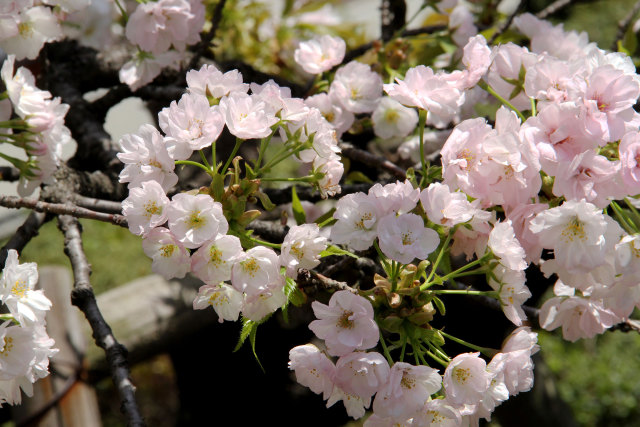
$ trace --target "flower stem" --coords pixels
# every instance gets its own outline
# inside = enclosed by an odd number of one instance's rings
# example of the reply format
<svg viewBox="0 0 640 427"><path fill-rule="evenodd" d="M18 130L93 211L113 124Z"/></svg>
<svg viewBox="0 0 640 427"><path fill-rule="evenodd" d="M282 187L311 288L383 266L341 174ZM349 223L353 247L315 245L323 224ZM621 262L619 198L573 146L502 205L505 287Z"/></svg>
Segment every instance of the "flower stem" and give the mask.
<svg viewBox="0 0 640 427"><path fill-rule="evenodd" d="M245 141L239 138L236 138L236 142L232 151L224 165L222 169L222 175L224 176L233 159L236 155L238 151L240 146L240 145Z"/></svg>
<svg viewBox="0 0 640 427"><path fill-rule="evenodd" d="M449 339L457 343L472 349L478 351L487 356L492 357L499 352L495 349L478 346L453 336L444 332L444 331L440 330L440 332L444 337Z"/></svg>
<svg viewBox="0 0 640 427"><path fill-rule="evenodd" d="M380 341L383 351L384 354L390 366L394 365L392 364L394 363L387 346L384 338L382 334L382 332L380 332Z"/></svg>
<svg viewBox="0 0 640 427"><path fill-rule="evenodd" d="M431 286L431 280L435 274L438 267L444 255L444 251L448 250L449 243L455 230L455 228L449 232L433 265L432 264L432 269L424 285L423 284L420 288L421 291L426 289Z"/></svg>
<svg viewBox="0 0 640 427"><path fill-rule="evenodd" d="M422 176L420 188L426 187L427 181L427 168L425 156L424 151L424 130L426 122L427 112L428 111L420 109L419 112L419 145L420 157L422 169Z"/></svg>
<svg viewBox="0 0 640 427"><path fill-rule="evenodd" d="M492 87L488 85L483 81L481 80L478 84L481 88L488 92L504 105L506 106L515 112L523 122L526 121L526 117L511 103L496 92Z"/></svg>
<svg viewBox="0 0 640 427"><path fill-rule="evenodd" d="M212 176L212 170L204 165L203 164L188 160L179 160L174 162L177 165L189 165L198 167L202 169Z"/></svg>

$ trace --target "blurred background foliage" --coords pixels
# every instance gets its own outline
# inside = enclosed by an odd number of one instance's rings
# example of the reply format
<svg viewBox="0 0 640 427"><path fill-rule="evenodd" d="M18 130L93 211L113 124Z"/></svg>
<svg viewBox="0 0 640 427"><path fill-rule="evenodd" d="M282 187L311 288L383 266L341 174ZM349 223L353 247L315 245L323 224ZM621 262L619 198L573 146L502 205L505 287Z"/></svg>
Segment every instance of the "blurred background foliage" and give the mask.
<svg viewBox="0 0 640 427"><path fill-rule="evenodd" d="M610 332L593 339L569 343L563 340L559 333L540 331L541 353L551 375L558 396L569 404L580 426L640 426L640 370L638 366L640 351L640 338L637 333ZM339 35L345 39L350 49L368 41L365 29L357 25L339 21L333 7L345 3L338 0L308 1L268 1L228 0L213 51L217 61L241 60L259 70L302 84L309 78L293 62L293 52L298 42L320 34ZM151 274L151 260L143 254L140 238L119 227L104 223L82 220L85 249L93 269L92 280L97 294L142 276ZM618 23L631 9L637 0L578 1L553 16L552 23L563 23L566 30L587 31L590 40L609 50L616 37ZM175 396L157 391L174 382L169 360L160 357L143 366L134 367L134 374L143 411L152 425L173 425L178 407ZM22 254L22 261L34 261L41 265L58 264L70 266L62 250L63 240L53 221L42 227L39 236L30 243ZM415 59L427 62L448 49L446 39L419 37L412 43L410 51L419 52ZM117 409L108 403L114 395L112 383L108 380L100 383L97 388L103 403L105 425L118 425ZM553 1L547 0L524 0L529 11L538 12ZM631 32L625 39L624 47L637 56L638 42ZM360 0L361 7L375 10L366 12L368 16L378 13L379 2ZM496 8L499 0L476 0L471 2L489 8ZM413 24L417 26L434 24L432 18ZM209 13L215 8L216 1L207 1ZM370 53L366 59L371 62L381 58Z"/></svg>

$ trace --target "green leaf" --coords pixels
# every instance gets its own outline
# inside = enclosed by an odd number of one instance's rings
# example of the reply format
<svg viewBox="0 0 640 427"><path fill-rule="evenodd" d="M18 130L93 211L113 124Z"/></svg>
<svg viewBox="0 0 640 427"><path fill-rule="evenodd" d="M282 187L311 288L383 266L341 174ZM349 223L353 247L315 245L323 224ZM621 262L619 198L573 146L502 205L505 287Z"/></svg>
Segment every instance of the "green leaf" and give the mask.
<svg viewBox="0 0 640 427"><path fill-rule="evenodd" d="M272 210L276 207L271 201L267 194L263 193L261 190L254 194L256 195L261 202L263 206L267 211L271 211Z"/></svg>
<svg viewBox="0 0 640 427"><path fill-rule="evenodd" d="M252 351L254 356L263 373L267 373L266 372L259 359L256 352L255 341L256 343L257 328L257 324L255 328L253 328L250 332L250 337L249 335Z"/></svg>
<svg viewBox="0 0 640 427"><path fill-rule="evenodd" d="M351 182L355 183L360 182L372 184L374 182L373 181L360 171L351 171L345 179L347 182Z"/></svg>
<svg viewBox="0 0 640 427"><path fill-rule="evenodd" d="M285 294L287 297L287 303L290 303L297 307L301 306L306 303L307 297L305 293L300 290L296 283L294 279L290 278L286 278L286 282L284 290Z"/></svg>
<svg viewBox="0 0 640 427"><path fill-rule="evenodd" d="M436 306L436 307L442 316L444 316L446 312L444 303L443 303L441 299L440 299L436 296L434 296L432 300L432 301Z"/></svg>
<svg viewBox="0 0 640 427"><path fill-rule="evenodd" d="M215 174L212 180L211 187L212 192L213 196L216 201L221 202L223 198L224 192L224 177L220 174Z"/></svg>
<svg viewBox="0 0 640 427"><path fill-rule="evenodd" d="M356 259L360 258L358 256L346 250L344 250L338 247L333 245L329 245L325 250L320 253L321 258L332 255L346 255L354 258Z"/></svg>
<svg viewBox="0 0 640 427"><path fill-rule="evenodd" d="M301 203L297 195L296 188L295 186L292 186L292 207L294 218L296 221L297 225L306 224L306 215Z"/></svg>
<svg viewBox="0 0 640 427"><path fill-rule="evenodd" d="M326 226L328 221L333 220L333 214L336 210L336 208L333 208L328 211L319 217L313 222L317 224L321 227Z"/></svg>
<svg viewBox="0 0 640 427"><path fill-rule="evenodd" d="M237 352L242 346L251 333L252 329L257 329L258 324L255 322L246 318L242 319L243 324L238 343L232 352Z"/></svg>

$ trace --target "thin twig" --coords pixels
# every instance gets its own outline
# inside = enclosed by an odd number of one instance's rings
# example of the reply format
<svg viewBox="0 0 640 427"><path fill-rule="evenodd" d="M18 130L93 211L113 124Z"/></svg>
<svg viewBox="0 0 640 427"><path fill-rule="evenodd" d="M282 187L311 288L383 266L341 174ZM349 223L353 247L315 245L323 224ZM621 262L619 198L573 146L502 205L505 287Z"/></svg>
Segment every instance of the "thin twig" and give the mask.
<svg viewBox="0 0 640 427"><path fill-rule="evenodd" d="M544 19L553 14L572 3L575 0L557 0L535 15L540 19Z"/></svg>
<svg viewBox="0 0 640 427"><path fill-rule="evenodd" d="M31 212L25 221L16 231L6 244L0 250L0 268L5 265L6 260L9 250L13 249L20 253L31 239L38 235L40 227L46 222L46 214L38 212Z"/></svg>
<svg viewBox="0 0 640 427"><path fill-rule="evenodd" d="M227 0L219 0L214 10L211 22L211 27L207 33L202 38L195 48L195 52L189 63L187 70L190 70L196 68L200 59L205 51L209 48L222 19L222 12Z"/></svg>
<svg viewBox="0 0 640 427"><path fill-rule="evenodd" d="M0 205L9 208L28 208L40 212L46 212L61 215L68 215L79 218L91 219L105 222L109 222L122 227L129 227L125 217L121 215L97 212L67 203L66 204L45 202L32 199L21 198L16 196L0 196Z"/></svg>
<svg viewBox="0 0 640 427"><path fill-rule="evenodd" d="M0 181L4 181L11 182L19 180L20 176L20 171L16 168L9 166L4 166L0 167Z"/></svg>
<svg viewBox="0 0 640 427"><path fill-rule="evenodd" d="M283 188L269 188L262 190L276 206L292 202L292 192L291 187L287 187ZM299 199L304 201L317 202L323 200L319 192L312 187L296 186L296 192ZM373 184L365 183L359 183L355 184L346 184L341 186L341 191L340 196L360 192L366 192L371 188ZM386 182L382 182L383 186Z"/></svg>
<svg viewBox="0 0 640 427"><path fill-rule="evenodd" d="M618 30L614 41L610 49L615 52L618 51L618 42L621 42L624 38L627 31L631 25L633 20L635 16L640 10L640 1L637 1L629 12L625 17L625 18L618 23Z"/></svg>
<svg viewBox="0 0 640 427"><path fill-rule="evenodd" d="M343 155L353 160L355 160L370 166L380 168L388 171L398 178L402 179L406 179L406 171L383 157L377 156L363 150L359 149L348 143L341 143L340 146Z"/></svg>
<svg viewBox="0 0 640 427"><path fill-rule="evenodd" d="M357 290L347 285L347 283L333 280L312 270L301 269L298 274L296 281L299 287L303 288L308 287L321 287L328 290L346 290L355 294L357 294Z"/></svg>
<svg viewBox="0 0 640 427"><path fill-rule="evenodd" d="M522 0L519 0L517 7L515 7L513 11L504 22L500 25L496 31L488 41L488 45L493 44L497 38L505 32L511 25L516 15L519 14L520 10L523 5Z"/></svg>
<svg viewBox="0 0 640 427"><path fill-rule="evenodd" d="M118 214L122 212L121 202L92 198L78 195L74 195L72 198L75 204L81 207L107 213Z"/></svg>
<svg viewBox="0 0 640 427"><path fill-rule="evenodd" d="M118 391L121 402L121 410L127 419L129 426L144 426L145 424L135 399L135 388L130 379L130 373L128 365L126 348L116 340L109 325L105 321L98 307L94 293L89 278L91 271L89 264L83 249L80 227L77 219L67 215L59 215L58 220L59 227L65 237L65 252L71 262L74 278L74 287L71 293L72 304L78 307L85 315L91 327L96 344L104 350L111 370L113 381Z"/></svg>
<svg viewBox="0 0 640 427"><path fill-rule="evenodd" d="M400 37L408 37L425 34L429 34L437 31L441 31L447 29L447 25L435 25L431 26L428 26L415 29L411 29L405 30L400 33ZM377 41L375 40L361 45L355 48L350 50L346 53L344 58L340 65L346 64L347 63L362 55L372 48Z"/></svg>
<svg viewBox="0 0 640 427"><path fill-rule="evenodd" d="M623 332L627 332L634 331L640 333L640 321L631 319L626 319L626 320L613 326L608 330L612 331L619 330Z"/></svg>

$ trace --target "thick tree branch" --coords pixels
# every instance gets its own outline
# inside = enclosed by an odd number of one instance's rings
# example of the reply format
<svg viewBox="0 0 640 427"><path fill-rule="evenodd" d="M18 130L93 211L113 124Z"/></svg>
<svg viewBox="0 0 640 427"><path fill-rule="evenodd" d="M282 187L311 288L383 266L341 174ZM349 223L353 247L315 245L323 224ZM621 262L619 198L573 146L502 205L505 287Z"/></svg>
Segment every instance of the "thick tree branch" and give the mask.
<svg viewBox="0 0 640 427"><path fill-rule="evenodd" d="M405 25L406 21L406 12L407 8L405 0L382 0L381 9L381 38L384 43L392 39L393 35Z"/></svg>
<svg viewBox="0 0 640 427"><path fill-rule="evenodd" d="M336 281L318 273L312 270L301 269L297 275L296 282L300 288L313 287L337 291L340 290L346 290L355 294L357 294L357 290L348 286L345 282Z"/></svg>
<svg viewBox="0 0 640 427"><path fill-rule="evenodd" d="M6 244L0 250L0 268L2 268L5 264L8 253L9 250L13 249L20 253L31 239L38 235L40 227L46 222L46 216L44 213L36 212L31 212L25 221L16 231Z"/></svg>
<svg viewBox="0 0 640 427"><path fill-rule="evenodd" d="M16 168L9 166L4 166L0 167L0 181L4 181L11 182L19 180L20 176L20 171Z"/></svg>
<svg viewBox="0 0 640 427"><path fill-rule="evenodd" d="M109 222L124 227L128 227L127 222L125 217L121 215L98 212L70 204L52 203L45 202L33 199L27 199L14 196L0 196L0 205L9 208L28 208L40 212L44 212L62 215L69 215L78 218L83 218L96 220L105 222Z"/></svg>
<svg viewBox="0 0 640 427"><path fill-rule="evenodd" d="M284 188L269 188L262 190L275 205L280 205L290 203L292 202L291 195L291 187L286 187ZM315 202L323 200L319 192L312 187L308 187L296 186L296 192L300 200ZM359 183L357 184L350 184L342 185L340 196L342 196L358 192L367 192L373 184L363 183Z"/></svg>
<svg viewBox="0 0 640 427"><path fill-rule="evenodd" d="M91 270L83 248L79 224L76 218L66 215L62 215L58 217L58 225L65 237L65 253L69 258L72 266L74 278L74 288L71 294L72 304L78 307L85 315L91 327L96 344L104 350L111 369L112 377L121 399L121 410L127 419L128 426L144 426L145 424L135 399L135 388L130 379L126 348L116 340L109 325L105 321L97 305L89 277Z"/></svg>
<svg viewBox="0 0 640 427"><path fill-rule="evenodd" d="M122 210L121 202L115 201L98 199L94 198L86 197L78 195L74 195L72 199L75 204L80 207L90 209L101 212L116 214L120 214Z"/></svg>
<svg viewBox="0 0 640 427"><path fill-rule="evenodd" d="M209 48L220 24L222 17L222 12L226 4L226 0L219 0L213 12L211 23L211 27L207 33L203 35L200 42L195 47L195 52L189 63L187 70L190 70L196 68L201 57Z"/></svg>
<svg viewBox="0 0 640 427"><path fill-rule="evenodd" d="M406 171L388 160L382 157L374 155L366 151L359 149L348 143L341 143L340 146L343 155L353 160L355 160L370 166L383 169L389 172L399 179L406 179Z"/></svg>

